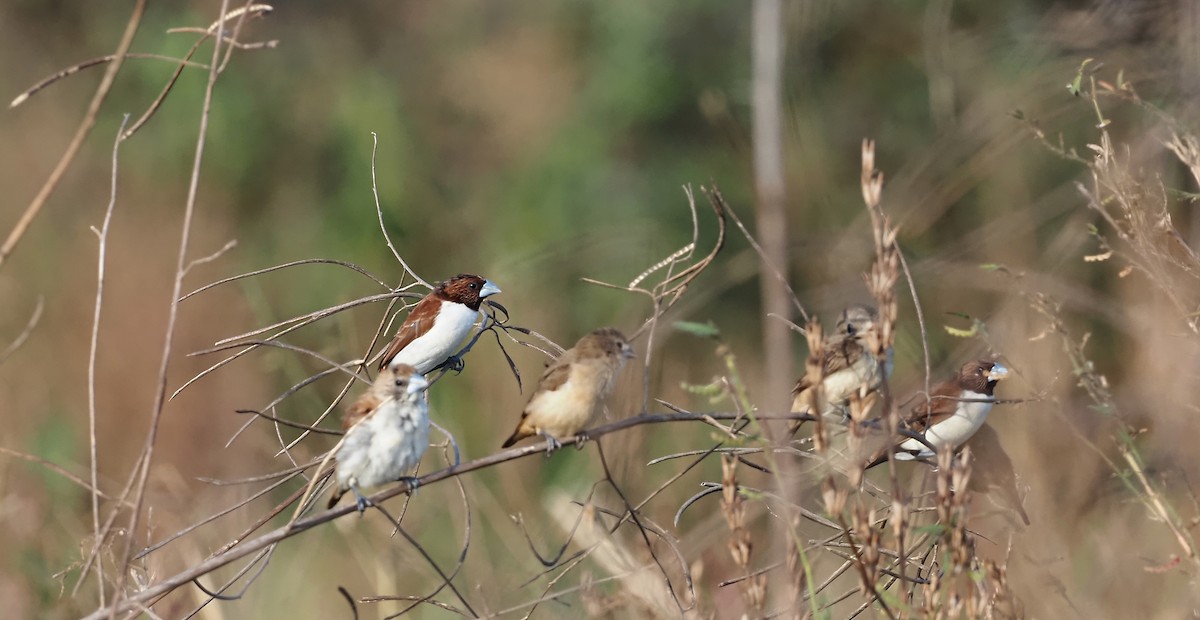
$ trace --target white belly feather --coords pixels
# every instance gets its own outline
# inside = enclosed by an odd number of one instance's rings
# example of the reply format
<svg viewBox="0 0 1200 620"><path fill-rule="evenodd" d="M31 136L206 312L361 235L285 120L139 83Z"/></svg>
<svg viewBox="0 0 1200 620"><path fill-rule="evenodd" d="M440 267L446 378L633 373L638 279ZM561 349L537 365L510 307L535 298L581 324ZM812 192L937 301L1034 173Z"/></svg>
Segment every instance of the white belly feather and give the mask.
<svg viewBox="0 0 1200 620"><path fill-rule="evenodd" d="M406 475L418 464L429 443L429 420L425 406L404 408L398 407L396 401L388 401L369 417L351 428L337 454L337 480L340 488L359 487L371 487L395 481Z"/></svg>
<svg viewBox="0 0 1200 620"><path fill-rule="evenodd" d="M442 364L447 358L458 352L481 314L462 304L443 301L437 316L429 330L412 341L393 357L389 365L394 367L400 364L408 364L416 368L418 373L425 374Z"/></svg>
<svg viewBox="0 0 1200 620"><path fill-rule="evenodd" d="M589 424L602 404L602 396L610 389L615 377L610 366L598 362L573 364L567 381L556 390L539 393L527 406L529 421L536 431L558 438L572 437Z"/></svg>
<svg viewBox="0 0 1200 620"><path fill-rule="evenodd" d="M879 364L874 356L864 353L853 365L826 376L822 382L823 396L827 404L823 413L826 417L834 416L836 422L845 423L849 418L849 412L843 405L864 387L869 391L878 389L882 382ZM893 367L893 349L888 349L883 371L890 377Z"/></svg>
<svg viewBox="0 0 1200 620"><path fill-rule="evenodd" d="M988 399L988 402L960 402L954 415L934 425L925 432L925 439L938 449L945 447L957 448L967 441L984 424L989 413L993 406L992 397L972 392L965 392L961 398L975 400ZM914 439L909 439L900 445L900 449L919 453L915 455L907 453L899 453L895 456L902 461L933 456L927 447Z"/></svg>

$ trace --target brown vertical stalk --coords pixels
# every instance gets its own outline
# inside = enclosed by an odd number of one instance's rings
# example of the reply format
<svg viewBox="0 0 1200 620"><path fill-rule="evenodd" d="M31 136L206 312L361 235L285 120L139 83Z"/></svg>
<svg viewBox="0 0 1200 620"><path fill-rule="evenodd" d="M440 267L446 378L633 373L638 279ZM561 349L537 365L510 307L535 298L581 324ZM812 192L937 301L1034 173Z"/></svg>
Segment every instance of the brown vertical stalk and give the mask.
<svg viewBox="0 0 1200 620"><path fill-rule="evenodd" d="M741 570L745 578L741 583L743 597L748 608L754 611L756 616L761 615L766 593L766 578L764 574L751 575L750 560L753 548L749 532L745 526L745 502L739 493L736 475L738 462L736 456L728 454L722 454L722 509L730 530L729 550L734 561Z"/></svg>
<svg viewBox="0 0 1200 620"><path fill-rule="evenodd" d="M767 395L762 404L768 411L778 411L787 406L789 381L793 377L791 336L784 322L766 320L765 315L771 313L789 319L793 314L787 291L769 276L773 270L786 282L788 269L785 199L786 190L783 165L782 114L783 13L781 0L755 0L753 7L753 43L752 48L753 82L752 88L754 169L757 200L757 231L764 253L762 274L760 282L764 318L763 337Z"/></svg>

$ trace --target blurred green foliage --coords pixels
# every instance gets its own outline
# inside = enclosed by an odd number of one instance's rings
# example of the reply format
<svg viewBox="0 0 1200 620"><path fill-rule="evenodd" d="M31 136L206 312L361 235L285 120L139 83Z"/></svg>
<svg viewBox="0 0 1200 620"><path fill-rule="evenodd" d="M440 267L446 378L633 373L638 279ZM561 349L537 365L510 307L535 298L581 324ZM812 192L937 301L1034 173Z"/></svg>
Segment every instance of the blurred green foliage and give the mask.
<svg viewBox="0 0 1200 620"><path fill-rule="evenodd" d="M245 25L243 40L279 40L275 49L236 51L215 92L202 172L194 256L205 255L234 237L238 248L188 277L188 286L293 260L320 256L352 261L391 283L401 275L380 234L371 189L372 132L379 136L376 168L384 225L409 264L430 281L461 272L480 272L498 281L514 318L565 344L598 324L634 327L648 312L642 300L581 282L583 275L621 285L692 239L683 185L716 184L753 227L749 3L714 0L488 1L337 3L309 0L278 5L270 18ZM985 346L941 330L963 312L1016 353L1033 348L1018 327L989 328L990 315L1010 296L1011 283L977 265L993 262L1059 287L1073 317L1096 333L1090 353L1116 380L1128 371L1132 332L1097 308L1127 291L1113 272L1078 260L1092 246L1074 183L1082 170L1030 140L1032 121L1077 150L1097 138L1091 105L1064 89L1085 57L1099 57L1109 80L1122 69L1146 100L1188 121L1193 113L1195 59L1175 48L1173 4L1145 1L1131 14L1092 13L1090 2L908 0L884 3L853 0L786 3L785 141L792 284L807 308L827 319L845 302L866 297L860 277L871 255L858 181L860 140L874 137L886 176L885 207L896 219L926 312L934 372ZM5 442L58 463L86 463L83 373L94 281L94 240L86 227L100 221L107 198L111 139L125 111L139 117L172 74L171 63L130 58L76 166L0 277L5 301L47 294L49 317L0 389L5 406L26 412L53 392L55 412L17 421ZM151 121L121 149L121 196L114 225L121 249L112 257L113 301L102 346L101 403L101 446L140 446L150 374L157 355L168 272L192 163L206 72L188 68ZM0 6L0 82L9 96L66 65L111 52L126 20L126 5L23 1ZM191 301L181 340L198 350L219 338L380 290L368 280L334 266L310 266L240 282L214 301ZM309 359L258 355L201 403L179 404L162 458L188 479L239 464L218 447L228 436L211 421L285 390L317 368ZM5 232L55 162L103 69L92 68L52 86L0 120L6 155L0 174L9 202L0 219ZM469 457L492 451L540 372L541 357L519 350L526 391L519 394L491 341L474 350L457 388L432 393L434 417L455 432ZM698 282L675 318L715 324L734 351L752 394L760 389L758 269L747 242L734 234L720 262ZM64 605L48 577L74 558L90 515L77 487L41 472L34 483L57 515L55 536L0 535L8 566L0 577L28 596L14 610ZM133 50L182 57L195 37L166 29L211 24L217 3L151 3ZM363 350L383 311L381 305L331 319L296 336L295 341L337 358ZM708 383L719 364L706 341L667 334L659 342L672 356L651 377L667 386ZM578 489L581 471L595 474L594 454L567 450L536 470L527 486ZM897 382L915 386L921 371L921 335L905 292L897 348ZM1117 139L1134 141L1153 133L1159 121L1144 109L1113 102L1105 111ZM287 415L311 422L338 389L325 383L289 401ZM1195 191L1178 163L1165 163L1160 177L1167 186ZM503 552L501 523L485 523L483 548ZM0 348L28 315L0 316ZM1179 229L1196 234L1191 210L1170 202ZM457 524L430 519L428 535L454 540ZM712 220L700 199L700 248L712 243ZM515 482L491 469L476 476L487 489ZM127 467L132 453L102 451L102 461ZM193 61L209 63L212 48L202 46ZM204 366L189 358L176 363L191 372ZM66 390L55 383L54 372L70 375Z"/></svg>

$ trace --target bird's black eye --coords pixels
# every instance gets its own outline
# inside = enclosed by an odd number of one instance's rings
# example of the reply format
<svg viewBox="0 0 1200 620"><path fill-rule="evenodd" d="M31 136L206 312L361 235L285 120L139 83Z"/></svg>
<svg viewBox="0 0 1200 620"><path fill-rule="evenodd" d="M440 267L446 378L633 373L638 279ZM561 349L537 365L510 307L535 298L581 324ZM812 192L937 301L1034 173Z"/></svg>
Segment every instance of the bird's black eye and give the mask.
<svg viewBox="0 0 1200 620"><path fill-rule="evenodd" d="M478 288L478 284L473 282L469 284L469 288L474 289Z"/></svg>
<svg viewBox="0 0 1200 620"><path fill-rule="evenodd" d="M846 327L848 335L853 335L855 334L857 330L854 325L848 323Z"/></svg>
<svg viewBox="0 0 1200 620"><path fill-rule="evenodd" d="M401 387L405 387L407 382L405 379L401 378L395 380L395 382L396 386Z"/></svg>

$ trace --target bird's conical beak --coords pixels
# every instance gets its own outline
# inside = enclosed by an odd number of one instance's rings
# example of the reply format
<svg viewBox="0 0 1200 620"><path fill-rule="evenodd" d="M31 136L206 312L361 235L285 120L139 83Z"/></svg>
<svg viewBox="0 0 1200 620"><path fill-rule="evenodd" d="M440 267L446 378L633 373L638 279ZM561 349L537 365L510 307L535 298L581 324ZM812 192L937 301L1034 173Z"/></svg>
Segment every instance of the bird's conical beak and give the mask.
<svg viewBox="0 0 1200 620"><path fill-rule="evenodd" d="M988 381L998 381L1007 377L1009 370L1004 366L998 363L993 366L993 367L987 374Z"/></svg>
<svg viewBox="0 0 1200 620"><path fill-rule="evenodd" d="M418 373L414 373L410 378L406 391L410 394L417 394L427 389L430 385L429 381L422 375Z"/></svg>
<svg viewBox="0 0 1200 620"><path fill-rule="evenodd" d="M497 294L502 292L498 286L489 280L485 280L484 284L479 293L480 298L486 298L492 295Z"/></svg>

